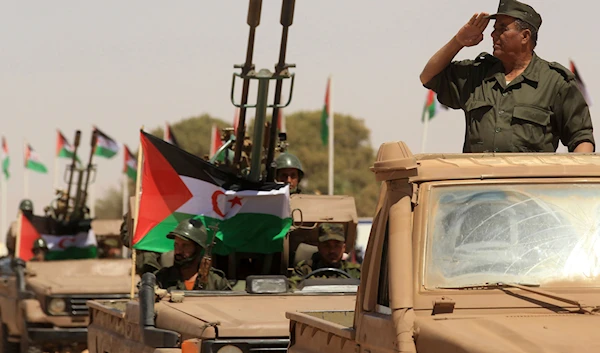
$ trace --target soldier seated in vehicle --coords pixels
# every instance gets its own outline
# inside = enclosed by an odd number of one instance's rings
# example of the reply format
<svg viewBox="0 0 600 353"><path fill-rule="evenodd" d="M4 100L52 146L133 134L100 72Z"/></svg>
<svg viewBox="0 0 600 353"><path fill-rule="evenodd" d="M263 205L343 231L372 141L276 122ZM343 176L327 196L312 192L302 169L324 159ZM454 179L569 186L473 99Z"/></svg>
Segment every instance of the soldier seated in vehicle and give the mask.
<svg viewBox="0 0 600 353"><path fill-rule="evenodd" d="M161 258L162 254L157 252L141 250L133 250L136 251L136 273L140 276L147 272L156 274L162 267L161 262ZM130 213L128 212L123 216L123 220L120 229L120 234L122 243L125 247L129 248L132 235L130 233L128 229L127 221L130 217Z"/></svg>
<svg viewBox="0 0 600 353"><path fill-rule="evenodd" d="M360 279L360 265L344 260L343 256L346 249L344 227L342 224L326 223L319 225L318 252L314 253L309 261L302 260L294 267L294 275L289 279L294 285L314 272L316 277L339 278L347 277ZM334 269L332 270L324 270L326 269Z"/></svg>
<svg viewBox="0 0 600 353"><path fill-rule="evenodd" d="M302 179L304 175L303 167L299 159L294 155L287 153L281 153L276 159L276 181L289 184L290 188L290 194L301 193L301 191L298 186Z"/></svg>
<svg viewBox="0 0 600 353"><path fill-rule="evenodd" d="M39 238L35 240L35 241L32 248L33 257L29 260L32 261L45 261L45 257L49 250L49 249L46 242L43 238Z"/></svg>
<svg viewBox="0 0 600 353"><path fill-rule="evenodd" d="M174 266L163 268L156 273L156 279L157 285L161 288L169 290L231 290L231 287L223 272L211 267L208 276L207 283L202 283L199 271L202 258L207 248L208 235L205 227L201 221L192 218L181 221L174 230L167 234L167 238L174 239Z"/></svg>

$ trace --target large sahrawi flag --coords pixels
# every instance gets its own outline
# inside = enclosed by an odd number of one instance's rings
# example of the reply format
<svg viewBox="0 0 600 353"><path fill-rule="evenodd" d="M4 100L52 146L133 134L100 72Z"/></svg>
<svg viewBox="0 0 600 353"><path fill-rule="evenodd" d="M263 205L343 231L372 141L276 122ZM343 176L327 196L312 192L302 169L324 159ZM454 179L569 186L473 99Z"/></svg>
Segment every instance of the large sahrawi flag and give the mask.
<svg viewBox="0 0 600 353"><path fill-rule="evenodd" d="M143 154L140 207L132 246L137 249L161 252L173 250L173 241L165 237L181 220L198 216L205 225L218 227L213 251L218 254L225 255L234 251L243 252L266 253L283 251L283 240L291 225L289 197L289 186L275 183L255 183L242 179L218 169L213 165L158 138L141 131L141 143Z"/></svg>

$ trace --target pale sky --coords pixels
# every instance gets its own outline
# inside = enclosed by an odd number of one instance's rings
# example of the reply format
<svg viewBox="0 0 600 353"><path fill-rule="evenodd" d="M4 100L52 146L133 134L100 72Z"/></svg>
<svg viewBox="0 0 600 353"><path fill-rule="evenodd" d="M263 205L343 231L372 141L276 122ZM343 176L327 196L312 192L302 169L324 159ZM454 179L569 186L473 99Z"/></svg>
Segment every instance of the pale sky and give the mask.
<svg viewBox="0 0 600 353"><path fill-rule="evenodd" d="M52 197L53 170L57 127L72 141L75 129L82 129L82 155L86 161L92 125L135 149L139 141L138 129L143 125L148 130L205 112L231 122L234 110L229 100L233 65L244 62L248 29L246 22L248 2L244 0L170 2L153 0L85 2L81 1L39 1L3 1L0 7L0 98L1 134L7 137L10 151L12 176L8 185L8 215L11 220L24 193L23 172L23 141L29 141L51 171L46 175L29 173L29 193L39 214ZM429 57L452 37L474 12L495 12L499 2L495 0L416 1L298 0L288 43L288 62L297 64L294 97L288 111L321 109L327 76L332 73L334 80L333 103L335 111L364 119L372 134L372 144L376 149L382 142L404 140L415 153L421 150L422 128L420 118L426 91L420 84L418 76ZM529 0L530 4L543 16L536 53L543 58L568 66L569 57L574 60L593 100L600 105L600 71L593 68L600 60L600 50L597 45L599 5L592 1ZM264 0L254 57L255 67L272 69L278 55L281 27L278 20L282 1ZM429 125L426 152L461 152L464 133L463 111L447 111L439 114ZM119 187L123 160L122 153L110 160L96 158L99 169L95 190L98 199L111 186ZM491 21L483 42L458 54L457 59L473 58L482 51L491 51ZM591 108L594 125L600 124L600 113L594 104Z"/></svg>

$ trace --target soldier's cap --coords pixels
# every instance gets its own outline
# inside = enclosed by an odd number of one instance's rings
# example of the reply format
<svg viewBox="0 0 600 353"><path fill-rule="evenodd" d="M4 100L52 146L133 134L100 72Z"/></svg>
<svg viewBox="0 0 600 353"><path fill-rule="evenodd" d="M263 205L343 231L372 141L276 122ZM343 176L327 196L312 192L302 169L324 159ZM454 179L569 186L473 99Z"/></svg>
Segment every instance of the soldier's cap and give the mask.
<svg viewBox="0 0 600 353"><path fill-rule="evenodd" d="M324 242L330 240L335 240L345 242L345 238L344 233L345 235L344 227L342 224L328 223L323 223L319 225L319 233L318 242Z"/></svg>
<svg viewBox="0 0 600 353"><path fill-rule="evenodd" d="M498 12L487 17L491 19L496 19L498 15L504 15L508 16L525 21L531 25L538 31L542 23L542 19L540 14L535 11L532 7L524 3L514 0L500 0L499 6L497 11Z"/></svg>

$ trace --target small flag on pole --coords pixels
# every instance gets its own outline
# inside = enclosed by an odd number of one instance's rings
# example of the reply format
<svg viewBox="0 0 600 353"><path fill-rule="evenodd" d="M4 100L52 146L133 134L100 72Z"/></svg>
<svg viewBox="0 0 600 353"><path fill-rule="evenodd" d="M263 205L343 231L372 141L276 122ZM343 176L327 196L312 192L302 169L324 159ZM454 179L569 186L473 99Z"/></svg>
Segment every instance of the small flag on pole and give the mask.
<svg viewBox="0 0 600 353"><path fill-rule="evenodd" d="M222 145L220 130L215 123L214 125L213 123L211 130L211 142L209 154L209 157L213 157L217 152Z"/></svg>
<svg viewBox="0 0 600 353"><path fill-rule="evenodd" d="M6 180L8 180L10 176L9 169L10 162L9 153L6 140L4 136L2 138L2 153L1 157L2 163L2 172L4 173Z"/></svg>
<svg viewBox="0 0 600 353"><path fill-rule="evenodd" d="M93 127L97 134L97 139L95 148L94 155L100 156L106 158L111 158L115 156L119 150L119 147L116 141L101 131L97 127Z"/></svg>
<svg viewBox="0 0 600 353"><path fill-rule="evenodd" d="M169 123L165 123L164 135L164 139L163 140L177 147L180 147Z"/></svg>
<svg viewBox="0 0 600 353"><path fill-rule="evenodd" d="M589 107L590 105L591 107L591 100L588 93L584 83L575 66L574 62L570 59L570 69L573 73L574 74L576 83L585 99Z"/></svg>
<svg viewBox="0 0 600 353"><path fill-rule="evenodd" d="M237 134L238 125L239 125L240 108L238 108L236 107L234 115L234 119L233 124L234 133Z"/></svg>
<svg viewBox="0 0 600 353"><path fill-rule="evenodd" d="M61 158L65 158L72 159L74 154L74 150L73 146L69 143L65 136L61 133L61 131L57 129L57 138L56 157ZM79 161L79 158L76 159Z"/></svg>
<svg viewBox="0 0 600 353"><path fill-rule="evenodd" d="M124 162L123 173L133 180L136 180L137 174L137 160L135 156L129 149L126 144L125 146L124 144Z"/></svg>
<svg viewBox="0 0 600 353"><path fill-rule="evenodd" d="M31 145L27 144L25 152L25 168L41 173L47 173L47 169L45 165L41 161L39 155L32 149Z"/></svg>

